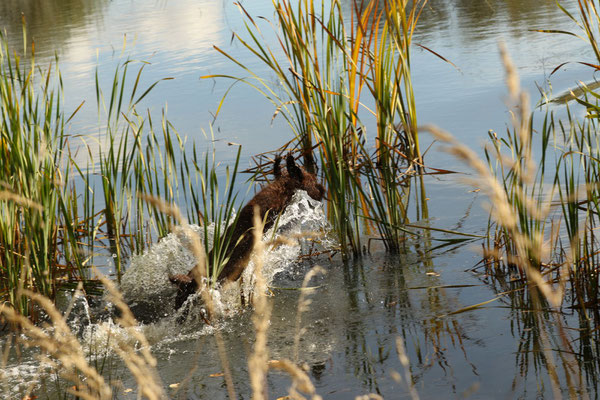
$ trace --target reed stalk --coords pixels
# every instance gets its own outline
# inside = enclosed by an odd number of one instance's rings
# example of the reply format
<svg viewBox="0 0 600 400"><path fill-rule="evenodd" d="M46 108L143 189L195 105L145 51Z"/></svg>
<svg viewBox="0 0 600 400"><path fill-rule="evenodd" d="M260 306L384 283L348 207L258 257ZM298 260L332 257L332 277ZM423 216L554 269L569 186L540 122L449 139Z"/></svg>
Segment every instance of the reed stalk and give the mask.
<svg viewBox="0 0 600 400"><path fill-rule="evenodd" d="M12 52L4 37L0 38L0 251L0 296L22 314L34 317L29 297L19 295L21 289L31 290L53 299L60 288L74 286L82 279L90 291L98 286L89 282L89 267L95 265L97 256L112 255L114 269L118 281L131 254L139 254L159 238L166 235L177 221L169 214L144 201L142 195L160 197L170 204L182 206L189 220L207 227L215 222L216 249L225 249L228 238L222 236L226 226L234 220L235 186L240 154L239 149L234 168L225 168L225 184L219 177L219 167L209 149L205 154L180 136L163 112L160 124L155 124L152 116L138 113L139 104L160 81L142 89L143 62L132 76L133 63L129 61L117 64L109 90L105 92L96 71L96 97L99 116L100 140L65 133L68 125L83 103L68 118L62 102L62 78L55 62L45 71L36 65L33 50L26 63ZM214 251L211 265L224 265L224 251ZM83 151L89 157L83 162L75 160ZM219 267L211 270L218 275Z"/></svg>
<svg viewBox="0 0 600 400"><path fill-rule="evenodd" d="M203 169L197 171L201 179L202 210L201 217L201 224L204 230L204 237L209 238L208 226L213 226L213 245L206 240L204 242L204 250L207 255L205 275L211 287L217 285L219 275L227 263L229 255L227 251L232 241L237 239L233 237L233 229L226 229L230 225L236 224L239 214L235 214L235 206L237 195L234 191L241 153L241 145L237 152L233 168L226 167L226 180L224 189L220 188L219 181L216 171L216 161L214 151L211 158L206 154ZM219 200L222 194L224 201Z"/></svg>
<svg viewBox="0 0 600 400"><path fill-rule="evenodd" d="M552 239L548 240L548 231L544 226L550 219L551 202L554 191L558 190L556 184L544 189L544 172L549 140L552 136L552 123L543 125L546 130L542 133L542 156L537 160L533 156L533 134L528 96L521 90L515 69L505 49L501 46L501 54L507 73L507 83L511 107L515 107L513 114L513 129L508 131L505 137L499 138L492 134L492 147L486 151L487 164L477 157L473 151L458 143L449 135L435 128L431 128L437 138L450 145L449 150L473 169L475 177L471 182L487 194L491 203L491 215L497 226L495 243L503 243L506 247L494 249L493 256L513 273L513 279L524 283L527 300L526 309L534 311L523 316L529 326L535 326L537 334L532 338L541 351L537 359L546 366L553 396L560 396L561 384L558 373L559 365L563 366L564 379L570 394L574 395L583 380L577 361L573 355L566 330L559 313L553 312L544 317L542 311L547 309L558 310L563 305L572 264L572 253L569 248L564 249L564 260L549 272L550 260L554 255ZM558 360L551 348L551 330L559 339Z"/></svg>
<svg viewBox="0 0 600 400"><path fill-rule="evenodd" d="M328 187L328 215L344 251L358 255L362 250L362 233L369 233L373 224L389 250L397 251L404 239L402 228L407 220L410 178L416 173L420 175L418 202L421 212L416 213L418 218L427 216L426 199L422 177L423 163L419 145L415 102L410 73L410 51L413 33L425 2L387 1L380 8L376 2L354 3L350 19L343 13L340 1L324 1L304 0L297 2L278 0L273 2L276 18L269 24L276 33L278 47L268 45L257 22L242 6L238 5L247 22L244 34L234 33L235 39L275 75L277 84L260 76L235 57L216 47L219 52L242 69L248 76L209 75L204 78L223 77L252 86L272 102L276 109L274 116L281 114L288 121L308 169L314 168L314 152L318 153L318 162ZM377 118L373 138L367 138L363 113L372 114ZM364 95L375 104L375 112L364 106Z"/></svg>
<svg viewBox="0 0 600 400"><path fill-rule="evenodd" d="M37 70L33 50L29 62L21 62L21 58L12 54L4 37L0 34L0 180L2 196L0 200L0 257L2 268L0 291L26 315L30 313L26 297L18 294L18 288L34 287L45 296L53 298L56 292L57 279L66 268L65 262L81 267L77 243L73 240L60 242L62 233L59 229L63 221L71 224L65 228L72 233L73 227L68 211L70 201L66 199L69 169L60 169L66 158L67 138L64 132L65 117L62 107L60 71L53 73L51 66L45 73ZM63 254L69 255L69 260L62 259ZM58 91L53 89L54 84L58 84Z"/></svg>

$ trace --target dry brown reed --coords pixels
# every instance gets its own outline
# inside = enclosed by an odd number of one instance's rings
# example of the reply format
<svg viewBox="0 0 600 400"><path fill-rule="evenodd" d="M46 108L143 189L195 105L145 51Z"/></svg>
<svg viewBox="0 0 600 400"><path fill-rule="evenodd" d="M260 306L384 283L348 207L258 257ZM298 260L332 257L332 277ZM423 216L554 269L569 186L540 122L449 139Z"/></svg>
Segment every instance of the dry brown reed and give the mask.
<svg viewBox="0 0 600 400"><path fill-rule="evenodd" d="M106 381L97 369L90 365L83 347L77 336L73 333L66 320L75 300L80 296L81 284L64 316L49 299L39 294L26 290L22 293L43 308L50 322L41 327L34 324L27 318L19 314L11 307L5 307L2 311L7 320L19 327L25 336L24 345L28 347L36 347L42 349L41 362L74 385L65 390L77 398L88 399L113 399L113 392L110 383ZM156 361L150 351L150 346L132 314L113 282L103 277L99 277L107 289L108 299L122 312L118 321L128 334L127 341L114 336L110 342L110 348L121 358L136 380L139 396L154 400L167 399L166 395L156 369Z"/></svg>
<svg viewBox="0 0 600 400"><path fill-rule="evenodd" d="M66 390L75 396L85 399L113 399L113 392L111 387L97 370L88 363L83 347L65 321L72 304L68 308L64 317L49 299L25 289L23 293L41 306L49 317L51 323L39 328L27 318L21 315L12 307L4 306L1 313L7 320L20 328L27 338L24 344L29 347L37 347L43 350L44 365L48 365L62 377L75 384ZM107 291L107 299L118 308L120 315L117 321L127 333L127 340L122 340L115 336L110 343L110 347L124 362L138 384L138 396L154 400L168 398L156 369L157 362L150 352L150 346L133 315L113 282L105 277L99 277ZM192 250L200 264L205 260L203 247L197 235L190 229L178 208L154 197L142 195L143 200L153 204L160 211L170 215L181 224L183 230L192 238L191 245ZM222 335L217 330L215 336L224 372L229 398L237 398L233 384ZM212 299L207 290L202 290L203 298L210 314L212 311ZM77 292L73 298L78 297Z"/></svg>
<svg viewBox="0 0 600 400"><path fill-rule="evenodd" d="M293 381L288 393L289 399L307 399L300 392L306 393L311 400L321 400L320 396L316 394L316 390L306 372L295 363L289 360L269 360L268 333L272 308L267 295L267 283L262 272L264 261L264 253L267 245L272 246L284 243L289 244L290 239L278 238L268 243L263 242L262 234L264 222L260 218L259 210L255 207L253 233L255 237L252 258L254 265L254 273L255 282L253 298L254 314L252 318L255 328L255 341L253 350L249 357L248 366L253 399L268 399L267 376L269 369L274 369L286 372ZM309 291L307 284L313 276L323 271L320 267L314 267L306 276L303 282L303 288L299 303L299 310L297 320L297 334L295 340L295 358L297 363L298 348L300 335L304 331L300 326L301 312L306 310L310 302L305 298Z"/></svg>
<svg viewBox="0 0 600 400"><path fill-rule="evenodd" d="M510 203L502 186L475 152L466 146L461 144L449 134L434 126L428 125L421 129L431 132L436 139L449 145L447 150L474 170L476 174L473 178L467 178L465 181L481 189L488 197L493 206L490 211L494 219L511 233L512 239L516 245L518 257L508 260L519 264L525 271L532 283L538 287L554 307L560 307L564 294L564 280L557 289L553 289L550 284L545 281L541 273L531 265L529 257L529 250L534 250L540 255L543 250L541 245L544 241L538 240L532 241L520 231Z"/></svg>
<svg viewBox="0 0 600 400"><path fill-rule="evenodd" d="M307 273L302 283L300 296L298 302L296 321L296 326L295 330L293 359L295 363L299 363L299 357L300 337L306 332L306 328L301 326L302 318L302 314L308 310L312 300L308 296L314 292L315 288L309 288L308 285L312 278L320 274L325 274L326 272L321 266L315 266Z"/></svg>
<svg viewBox="0 0 600 400"><path fill-rule="evenodd" d="M180 224L179 227L190 240L190 248L199 267L193 269L196 281L209 318L214 314L214 303L206 281L206 253L199 237L197 233L191 229L177 206L168 203L161 199L152 196L144 195L139 195L143 200L151 204L159 210L164 213L171 216ZM224 341L221 333L217 330L214 334L226 384L228 395L231 399L237 398L234 386Z"/></svg>
<svg viewBox="0 0 600 400"><path fill-rule="evenodd" d="M16 194L7 190L2 190L0 193L0 201L11 201L24 207L28 208L32 208L40 212L43 212L43 207L38 203L22 196Z"/></svg>
<svg viewBox="0 0 600 400"><path fill-rule="evenodd" d="M150 351L150 345L142 331L139 328L138 323L125 302L122 295L111 280L101 276L101 280L107 291L108 295L108 300L118 308L121 314L117 321L126 331L129 338L133 338L135 342L120 340L113 342L113 350L119 355L133 375L138 385L138 396L143 396L151 400L155 400L166 399L167 397L156 369L157 363Z"/></svg>
<svg viewBox="0 0 600 400"><path fill-rule="evenodd" d="M42 351L40 357L43 364L47 365L54 370L62 377L72 382L75 385L67 389L69 393L83 399L111 399L113 395L111 388L98 371L89 365L83 347L71 330L63 316L49 299L39 294L24 289L23 294L41 306L50 319L51 324L46 324L42 327L34 325L31 320L20 314L13 307L5 307L2 312L6 319L20 328L21 332L26 338L23 342L26 347L39 347Z"/></svg>
<svg viewBox="0 0 600 400"><path fill-rule="evenodd" d="M540 261L550 252L543 239L544 227L534 232L523 231L520 219L524 215L535 221L545 221L549 214L551 198L539 199L536 192L529 185L534 185L536 164L532 157L530 138L531 134L529 103L529 97L520 87L517 72L504 46L500 44L500 52L506 72L506 83L509 90L511 109L517 111L511 113L513 127L517 133L522 151L511 158L498 155L497 163L503 168L513 171L516 181L513 188L503 186L489 168L471 149L461 144L449 134L433 126L424 127L438 140L447 144L447 150L475 171L474 177L467 180L471 184L481 189L489 198L491 205L490 215L506 233L514 248L515 255L506 254L508 262L518 266L525 274L527 287L532 300L533 314L539 334L540 346L554 398L561 398L562 394L557 365L550 340L550 329L555 327L559 336L559 359L562 364L569 395L587 397L587 393L583 385L583 379L566 332L558 313L551 313L552 319L547 319L541 314L543 299L554 309L560 309L564 298L566 282L569 275L570 255L566 256L568 262L563 262L558 273L560 278L556 284L541 272L539 268ZM515 211L516 203L523 208L521 214ZM570 249L564 249L568 255Z"/></svg>
<svg viewBox="0 0 600 400"><path fill-rule="evenodd" d="M322 400L321 396L316 394L316 390L310 379L304 370L289 360L281 359L283 360L273 360L269 361L268 365L270 368L280 370L285 372L292 378L292 385L289 390L289 398L296 400L303 400L307 399L298 390L309 395L311 400Z"/></svg>
<svg viewBox="0 0 600 400"><path fill-rule="evenodd" d="M355 399L356 400L381 400L385 399L383 397L379 395L374 393L369 393L371 394L368 394L360 396L356 396Z"/></svg>
<svg viewBox="0 0 600 400"><path fill-rule="evenodd" d="M410 362L408 356L407 356L403 338L399 336L396 339L396 349L399 360L402 365L404 369L404 378L409 389L411 399L415 400L419 400L419 395L415 388L412 376L410 370ZM396 378L401 383L401 377L399 374Z"/></svg>
<svg viewBox="0 0 600 400"><path fill-rule="evenodd" d="M263 225L257 205L255 206L254 215L254 242L253 259L255 267L254 272L255 281L254 296L254 314L252 319L255 326L255 342L252 354L250 356L248 362L250 381L253 394L253 399L260 400L267 398L267 387L266 383L268 368L269 353L267 343L267 334L270 321L271 307L266 296L267 286L262 271L264 255L264 244L262 240Z"/></svg>

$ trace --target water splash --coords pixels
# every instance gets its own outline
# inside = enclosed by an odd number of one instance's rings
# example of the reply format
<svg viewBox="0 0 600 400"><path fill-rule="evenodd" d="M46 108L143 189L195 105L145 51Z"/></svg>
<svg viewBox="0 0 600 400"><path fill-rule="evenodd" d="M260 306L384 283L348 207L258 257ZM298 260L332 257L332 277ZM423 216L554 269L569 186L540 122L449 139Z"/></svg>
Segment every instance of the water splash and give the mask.
<svg viewBox="0 0 600 400"><path fill-rule="evenodd" d="M138 318L145 320L156 321L157 317L169 319L182 316L175 313L174 306L175 286L170 283L168 276L175 274L185 274L195 266L196 260L190 249L191 236L179 228L164 238L143 255L134 257L122 280L121 289L126 300ZM267 242L280 236L295 237L308 232L322 232L327 230L328 226L321 203L310 198L305 191L297 191L294 195L291 203L280 217L277 225L265 233L264 238ZM224 288L217 288L210 291L216 316L227 316L237 313L241 308L242 298L251 299L254 286L254 264L251 260L239 281ZM269 285L276 274L291 267L301 252L302 245L301 241L268 249L263 260L263 275ZM192 319L202 319L202 315L188 315L191 308L196 307L198 312L202 313L201 307L193 305L199 302L198 295L190 297L185 315L188 323ZM212 244L214 226L208 227L208 235L205 239L203 229L196 225L190 225L191 230L203 241L207 240Z"/></svg>
<svg viewBox="0 0 600 400"><path fill-rule="evenodd" d="M168 276L175 274L185 274L195 265L196 260L188 245L192 238L183 229L176 229L153 246L144 254L140 256L134 256L129 267L122 278L120 290L128 301L145 301L174 292L172 287L169 283ZM200 226L190 225L191 231L204 241L204 231ZM209 235L215 227L211 226L209 228Z"/></svg>
<svg viewBox="0 0 600 400"><path fill-rule="evenodd" d="M296 244L282 245L266 250L263 262L262 273L268 286L271 284L276 274L284 271L293 266L294 261L298 259L302 251L302 246L306 241L307 234L328 231L328 224L324 214L322 203L314 200L304 191L297 191L293 196L292 201L280 218L278 224L266 232L263 239L268 242L281 236L292 238L305 238L298 241L291 240ZM255 265L252 260L242 274L241 290L244 298L251 298L255 283L254 276ZM324 242L326 247L333 247L333 242Z"/></svg>
<svg viewBox="0 0 600 400"><path fill-rule="evenodd" d="M197 263L189 247L190 237L181 230L176 230L151 247L145 254L134 257L128 269L122 278L121 289L126 300L138 318L145 313L151 316L152 322L135 328L142 332L152 347L153 352L176 352L172 345L177 342L190 340L213 334L215 330L227 329L230 318L215 318L210 325L205 324L200 317L202 305L188 315L184 326L176 321L179 316L174 309L175 288L168 279L169 275L188 272ZM135 344L133 335L113 320L114 311L104 311L105 317L97 323L101 309L110 309L112 305L104 303L98 308L90 305L84 295L64 299L71 304L67 320L72 331L76 333L89 361L103 362L106 358L114 356L113 346L123 343ZM328 231L328 226L322 204L312 199L303 191L298 191L274 228L265 233L264 240L268 242L281 236L292 237L314 232ZM0 367L0 391L6 391L5 398L18 399L30 384L39 387L41 376L47 381L55 376L49 372L51 367L36 359L35 355L31 355L13 360ZM225 288L216 288L211 291L217 317L226 317L240 312L242 294L246 300L251 298L254 287L254 263L250 262L239 281ZM263 262L263 274L269 285L277 273L291 270L302 250L305 240L301 240L267 249ZM198 226L191 226L192 231L205 241L204 230ZM208 228L207 241L212 244L213 226ZM335 242L324 239L322 246L331 247Z"/></svg>
<svg viewBox="0 0 600 400"><path fill-rule="evenodd" d="M189 297L185 307L176 312L174 306L175 286L170 283L168 276L174 274L185 274L197 264L189 245L191 237L182 230L176 230L154 245L144 254L133 258L130 266L122 278L121 291L137 318L152 321L140 328L153 347L160 347L176 341L187 340L213 333L215 329L222 329L228 322L221 317L229 317L242 311L241 299L251 299L254 288L254 262L250 262L239 281L229 285L212 289L209 293L213 302L215 319L208 325L204 323L204 311L200 294ZM291 203L280 217L278 223L263 235L266 242L281 236L294 237L313 232L328 231L328 224L324 214L323 205L309 197L305 191L299 191L293 195ZM291 269L295 261L301 253L304 239L266 250L262 271L268 285L272 282L277 273ZM101 344L113 336L126 340L123 328L109 320L101 323L90 325L83 336L90 347L96 347L94 343ZM199 226L191 225L192 232L212 245L214 226L207 227L208 237L204 239L204 230ZM324 240L322 246L329 247L333 246L333 241Z"/></svg>

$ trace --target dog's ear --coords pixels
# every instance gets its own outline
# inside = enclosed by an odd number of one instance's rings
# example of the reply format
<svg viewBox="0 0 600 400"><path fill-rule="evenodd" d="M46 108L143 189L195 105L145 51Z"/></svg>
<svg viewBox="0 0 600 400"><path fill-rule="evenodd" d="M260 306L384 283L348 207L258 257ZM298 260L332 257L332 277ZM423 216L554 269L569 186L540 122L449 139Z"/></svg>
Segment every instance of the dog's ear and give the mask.
<svg viewBox="0 0 600 400"><path fill-rule="evenodd" d="M286 164L288 173L290 177L299 181L303 181L303 173L301 169L295 164L294 156L290 153L288 153L286 160Z"/></svg>
<svg viewBox="0 0 600 400"><path fill-rule="evenodd" d="M280 164L282 159L280 155L277 155L275 159L273 168L273 172L275 179L277 179L281 178L282 175L281 170L281 166Z"/></svg>

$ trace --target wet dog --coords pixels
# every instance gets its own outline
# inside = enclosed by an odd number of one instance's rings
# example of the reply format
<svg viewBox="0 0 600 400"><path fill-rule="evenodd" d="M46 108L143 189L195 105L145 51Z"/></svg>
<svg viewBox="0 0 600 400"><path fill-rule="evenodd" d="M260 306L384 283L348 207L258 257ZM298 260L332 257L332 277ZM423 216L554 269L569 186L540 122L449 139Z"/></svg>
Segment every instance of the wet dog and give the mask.
<svg viewBox="0 0 600 400"><path fill-rule="evenodd" d="M218 281L222 283L229 281L233 282L239 279L247 264L254 246L253 221L255 207L258 211L260 219L264 221L263 233L273 225L278 217L290 203L293 195L298 190L305 190L311 198L321 202L323 198L325 189L317 180L315 175L307 172L296 164L292 155L288 154L286 161L286 171L281 169L281 157L276 157L274 164L274 174L275 180L260 191L243 207L236 222L227 228L224 235L231 235L225 253L228 260L218 276ZM198 264L186 275L174 275L169 277L170 281L178 286L175 308L179 309L191 295L198 290L197 276L201 276ZM208 260L213 259L209 253Z"/></svg>

